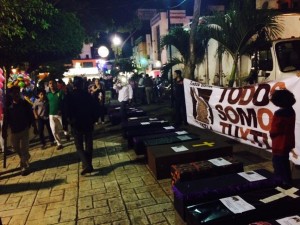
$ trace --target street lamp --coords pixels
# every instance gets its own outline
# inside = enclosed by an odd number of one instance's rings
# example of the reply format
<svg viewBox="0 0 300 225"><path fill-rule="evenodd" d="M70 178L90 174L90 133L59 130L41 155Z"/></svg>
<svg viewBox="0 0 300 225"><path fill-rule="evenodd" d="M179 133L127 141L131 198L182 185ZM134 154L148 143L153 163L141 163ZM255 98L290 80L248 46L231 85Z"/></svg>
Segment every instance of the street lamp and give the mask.
<svg viewBox="0 0 300 225"><path fill-rule="evenodd" d="M176 8L180 6L188 0L183 0L183 1L176 5L171 7L170 5L167 9L167 16L168 28L168 32L170 32L171 28L171 10ZM171 106L172 108L174 104L174 100L173 91L174 87L172 86L174 86L173 75L173 70L171 66L170 70L170 74L171 88ZM171 45L168 45L169 55L170 59L170 63L172 60L172 50Z"/></svg>
<svg viewBox="0 0 300 225"><path fill-rule="evenodd" d="M114 36L112 39L112 43L116 46L120 46L122 42L121 38L119 36L115 35Z"/></svg>
<svg viewBox="0 0 300 225"><path fill-rule="evenodd" d="M107 47L104 46L100 46L98 49L98 53L100 57L105 58L109 55L109 51Z"/></svg>
<svg viewBox="0 0 300 225"><path fill-rule="evenodd" d="M115 61L118 62L119 55L121 54L122 50L122 40L119 36L115 35L114 35L111 41L112 41L112 48L115 54Z"/></svg>

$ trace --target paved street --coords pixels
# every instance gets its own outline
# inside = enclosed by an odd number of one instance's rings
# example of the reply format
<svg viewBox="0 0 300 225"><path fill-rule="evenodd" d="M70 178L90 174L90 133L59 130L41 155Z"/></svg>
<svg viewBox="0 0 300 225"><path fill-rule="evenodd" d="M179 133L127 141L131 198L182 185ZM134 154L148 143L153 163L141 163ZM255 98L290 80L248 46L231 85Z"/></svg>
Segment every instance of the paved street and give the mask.
<svg viewBox="0 0 300 225"><path fill-rule="evenodd" d="M95 170L91 175L80 176L81 167L76 154L73 141L65 142L63 150L58 151L53 146L41 151L38 145L33 145L30 149L32 174L24 177L20 176L19 161L16 155L9 156L6 169L0 168L0 216L4 225L42 225L46 224L75 225L105 224L116 225L133 225L154 224L167 225L182 224L176 215L173 206L173 196L169 179L157 181L148 168L146 160L142 157L137 157L133 150L127 148L127 141L121 137L121 126L112 126L108 124L97 126L94 144L94 158L93 163ZM255 152L249 147L232 142L237 156L244 161L245 171L257 168L266 168L271 170L271 164L265 151ZM144 108L152 116L162 112L168 115L172 114L167 104L152 106L148 106ZM187 129L196 132L198 128L188 126Z"/></svg>

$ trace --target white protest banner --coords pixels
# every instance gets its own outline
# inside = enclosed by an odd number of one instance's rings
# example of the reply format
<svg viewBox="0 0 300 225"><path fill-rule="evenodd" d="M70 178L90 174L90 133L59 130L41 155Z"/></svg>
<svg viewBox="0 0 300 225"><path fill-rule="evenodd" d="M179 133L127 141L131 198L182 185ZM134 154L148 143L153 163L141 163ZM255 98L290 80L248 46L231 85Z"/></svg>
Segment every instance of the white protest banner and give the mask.
<svg viewBox="0 0 300 225"><path fill-rule="evenodd" d="M296 124L295 128L296 144L295 151L296 155L290 155L293 162L300 165L300 137L300 122L300 96L299 92L300 88L300 77L294 76L277 81L233 88L220 87L203 84L188 79L184 79L184 86L186 105L188 123L197 127L210 130L234 139L243 143L251 145L259 148L271 150L271 140L269 134L272 118L274 113L278 108L271 103L269 99L272 92L278 89L287 89L294 93L296 99L296 103L293 107L296 113Z"/></svg>

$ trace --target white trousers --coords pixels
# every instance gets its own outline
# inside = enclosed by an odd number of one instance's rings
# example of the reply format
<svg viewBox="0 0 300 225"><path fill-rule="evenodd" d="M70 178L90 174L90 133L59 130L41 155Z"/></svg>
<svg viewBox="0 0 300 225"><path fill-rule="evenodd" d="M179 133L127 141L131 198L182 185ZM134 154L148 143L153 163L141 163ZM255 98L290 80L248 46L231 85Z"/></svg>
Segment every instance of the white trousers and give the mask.
<svg viewBox="0 0 300 225"><path fill-rule="evenodd" d="M49 115L49 119L50 125L52 132L52 133L57 144L57 145L61 145L61 139L59 133L62 129L62 117L59 115Z"/></svg>

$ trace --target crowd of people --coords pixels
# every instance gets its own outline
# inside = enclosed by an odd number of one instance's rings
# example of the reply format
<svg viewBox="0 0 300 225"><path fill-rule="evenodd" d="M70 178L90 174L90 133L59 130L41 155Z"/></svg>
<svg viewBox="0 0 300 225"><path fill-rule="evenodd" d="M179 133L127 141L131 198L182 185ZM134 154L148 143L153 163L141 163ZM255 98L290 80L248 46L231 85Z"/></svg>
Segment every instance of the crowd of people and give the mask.
<svg viewBox="0 0 300 225"><path fill-rule="evenodd" d="M2 129L2 134L3 138L10 138L11 145L13 149L18 155L20 159L21 175L28 175L30 171L29 162L30 158L29 147L29 139L30 127L34 128L34 134L38 135L42 150L47 148L46 136L44 132L45 127L47 130L50 146L56 145L56 149L60 150L64 148L61 138L61 133L64 133L66 141L69 141L72 133L78 154L83 164L83 169L81 173L83 175L93 170L91 162L92 155L93 143L92 133L94 125L100 120L104 124L104 101L105 95L104 88L99 79L95 79L92 83L81 77L75 77L73 81L70 79L67 85L61 80L56 81L55 79L49 80L48 85L40 85L36 92L36 99L32 102L25 100L22 94L19 86L14 86L8 89L6 104L7 109ZM83 147L85 141L85 150Z"/></svg>
<svg viewBox="0 0 300 225"><path fill-rule="evenodd" d="M93 171L92 161L93 143L93 133L94 125L105 124L106 103L110 102L110 98L117 98L121 104L121 108L120 112L122 121L126 121L128 104L132 103L137 105L150 104L156 102L159 95L157 85L161 83L160 77L150 78L148 74L141 74L128 80L122 81L121 77L117 77L110 82L100 79L87 80L86 77L75 77L69 80L67 84L61 79L57 80L51 79L47 82L42 82L37 89L35 98L30 101L26 100L22 94L22 89L18 86L14 86L8 89L8 96L6 101L7 113L2 129L2 137L9 138L13 151L17 153L20 159L21 175L28 175L30 171L29 161L30 163L29 140L30 128L33 127L34 134L39 136L41 150L46 149L51 146L56 146L57 151L63 149L62 134L64 134L64 138L69 142L71 135L74 139L74 143L78 154L83 166L82 175ZM46 127L47 135L44 132Z"/></svg>
<svg viewBox="0 0 300 225"><path fill-rule="evenodd" d="M56 149L60 150L64 148L61 138L61 133L64 133L66 140L69 141L72 134L77 152L82 163L82 167L81 176L94 170L92 163L93 147L93 133L94 125L105 123L105 117L107 97L112 98L116 96L121 105L120 110L120 115L122 122L127 121L127 108L130 103L141 105L155 103L160 95L157 86L162 83L159 77L152 78L147 74L141 74L128 80L126 77L117 76L109 86L102 79L96 79L89 81L82 77L75 77L66 84L61 80L50 80L47 85L41 85L37 92L37 97L33 104L21 96L20 86L14 86L10 88L6 100L6 112L2 128L2 136L4 139L8 138L8 128L10 128L10 141L13 148L20 158L21 175L28 175L30 171L29 160L30 162L29 143L29 130L32 126L34 133L39 135L39 140L41 145L41 149L46 149L47 145L44 130L46 127L50 146L56 145ZM283 178L286 183L291 183L291 171L289 161L289 154L295 146L295 112L292 107L296 101L294 95L287 90L276 90L271 96L270 101L279 108L274 114L270 131L270 136L272 140L272 160L275 174ZM174 98L175 126L187 125L186 107L184 93L183 77L181 70L175 70L173 74Z"/></svg>

